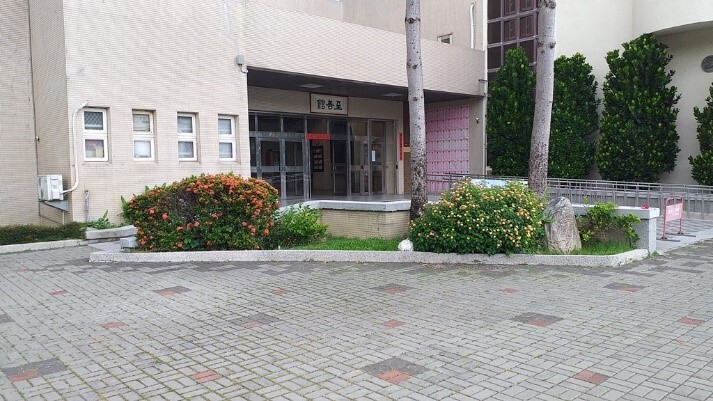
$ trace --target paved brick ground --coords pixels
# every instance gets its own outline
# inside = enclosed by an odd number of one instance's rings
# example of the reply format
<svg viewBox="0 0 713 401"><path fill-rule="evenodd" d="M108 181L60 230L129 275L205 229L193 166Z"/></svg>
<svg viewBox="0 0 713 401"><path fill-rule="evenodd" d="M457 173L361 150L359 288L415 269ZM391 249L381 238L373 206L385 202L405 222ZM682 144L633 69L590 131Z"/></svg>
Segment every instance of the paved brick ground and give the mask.
<svg viewBox="0 0 713 401"><path fill-rule="evenodd" d="M430 400L560 400L703 400L713 397L713 241L709 241L627 266L609 269L528 267L475 267L398 264L299 263L283 264L234 263L138 265L86 263L90 248L83 247L0 256L0 398L8 400L217 400L221 399Z"/></svg>

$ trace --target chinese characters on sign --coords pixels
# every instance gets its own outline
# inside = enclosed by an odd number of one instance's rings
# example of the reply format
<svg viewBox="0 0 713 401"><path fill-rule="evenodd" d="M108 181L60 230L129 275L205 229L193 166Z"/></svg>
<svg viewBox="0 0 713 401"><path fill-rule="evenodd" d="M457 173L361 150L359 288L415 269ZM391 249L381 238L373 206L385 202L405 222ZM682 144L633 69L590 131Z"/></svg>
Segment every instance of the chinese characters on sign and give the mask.
<svg viewBox="0 0 713 401"><path fill-rule="evenodd" d="M310 108L311 113L346 115L348 114L348 97L329 95L311 93L310 96L311 101Z"/></svg>

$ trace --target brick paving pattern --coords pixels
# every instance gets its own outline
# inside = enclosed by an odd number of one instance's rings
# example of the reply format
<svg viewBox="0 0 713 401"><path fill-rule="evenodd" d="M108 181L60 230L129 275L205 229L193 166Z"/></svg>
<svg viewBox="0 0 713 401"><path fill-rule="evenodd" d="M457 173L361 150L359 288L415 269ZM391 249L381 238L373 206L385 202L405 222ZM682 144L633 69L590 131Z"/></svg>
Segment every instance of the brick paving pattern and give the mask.
<svg viewBox="0 0 713 401"><path fill-rule="evenodd" d="M467 400L704 400L713 398L713 241L709 241L618 268L466 266L427 266L416 264L340 263L231 263L89 264L90 247L0 255L0 400L19 400Z"/></svg>

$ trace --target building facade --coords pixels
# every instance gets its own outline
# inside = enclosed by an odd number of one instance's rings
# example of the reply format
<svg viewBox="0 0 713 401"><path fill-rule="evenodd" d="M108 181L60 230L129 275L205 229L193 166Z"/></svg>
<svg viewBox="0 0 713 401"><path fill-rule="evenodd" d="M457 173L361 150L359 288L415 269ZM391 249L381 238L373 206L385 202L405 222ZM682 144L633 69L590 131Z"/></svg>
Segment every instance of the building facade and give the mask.
<svg viewBox="0 0 713 401"><path fill-rule="evenodd" d="M578 52L584 55L593 67L593 72L599 84L599 95L601 99L601 87L609 68L605 60L607 52L621 48L621 44L629 41L645 33L653 33L668 49L673 58L668 67L676 71L672 84L678 88L681 98L678 104L679 112L677 123L681 150L678 156L675 170L662 176L661 181L665 183L694 184L688 157L699 153L696 131L697 125L692 111L695 106L704 107L713 78L713 67L705 68L703 61L706 57L713 56L713 3L702 1L676 0L589 0L585 1L558 1L556 12L556 54L570 56ZM533 66L536 55L531 49L533 37L537 32L531 28L534 0L488 0L487 43L487 58L488 76L492 79L494 72L502 65L504 50L515 47L524 47Z"/></svg>
<svg viewBox="0 0 713 401"><path fill-rule="evenodd" d="M150 187L204 173L228 172L265 179L278 189L283 199L341 195L399 194L408 189L408 126L404 2L372 0L229 0L136 2L127 0L92 2L77 0L7 0L0 4L0 143L0 186L0 224L90 221L107 213L111 220L118 222L122 197L128 198ZM429 164L436 171L484 172L484 90L485 72L484 1L422 1L423 58L430 148ZM61 175L63 200L38 201L37 176Z"/></svg>

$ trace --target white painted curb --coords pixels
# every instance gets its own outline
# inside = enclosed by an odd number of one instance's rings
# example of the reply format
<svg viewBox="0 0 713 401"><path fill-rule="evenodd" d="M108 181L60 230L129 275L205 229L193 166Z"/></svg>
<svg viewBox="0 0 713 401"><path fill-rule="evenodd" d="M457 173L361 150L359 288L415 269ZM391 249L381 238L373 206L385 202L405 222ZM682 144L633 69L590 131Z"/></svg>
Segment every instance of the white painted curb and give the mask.
<svg viewBox="0 0 713 401"><path fill-rule="evenodd" d="M500 254L491 256L480 254L443 254L422 252L374 251L326 251L304 250L228 251L176 252L147 253L135 252L128 253L114 252L95 252L90 254L89 262L128 262L133 263L170 262L231 262L235 261L246 262L352 262L397 263L450 264L488 265L536 265L559 266L608 267L617 266L644 259L649 256L648 250L638 249L619 254L606 256L572 255L540 255L518 254L508 256Z"/></svg>
<svg viewBox="0 0 713 401"><path fill-rule="evenodd" d="M21 252L45 250L86 245L88 241L75 239L73 240L66 240L45 242L41 242L21 244L4 245L0 246L0 254L16 253Z"/></svg>

